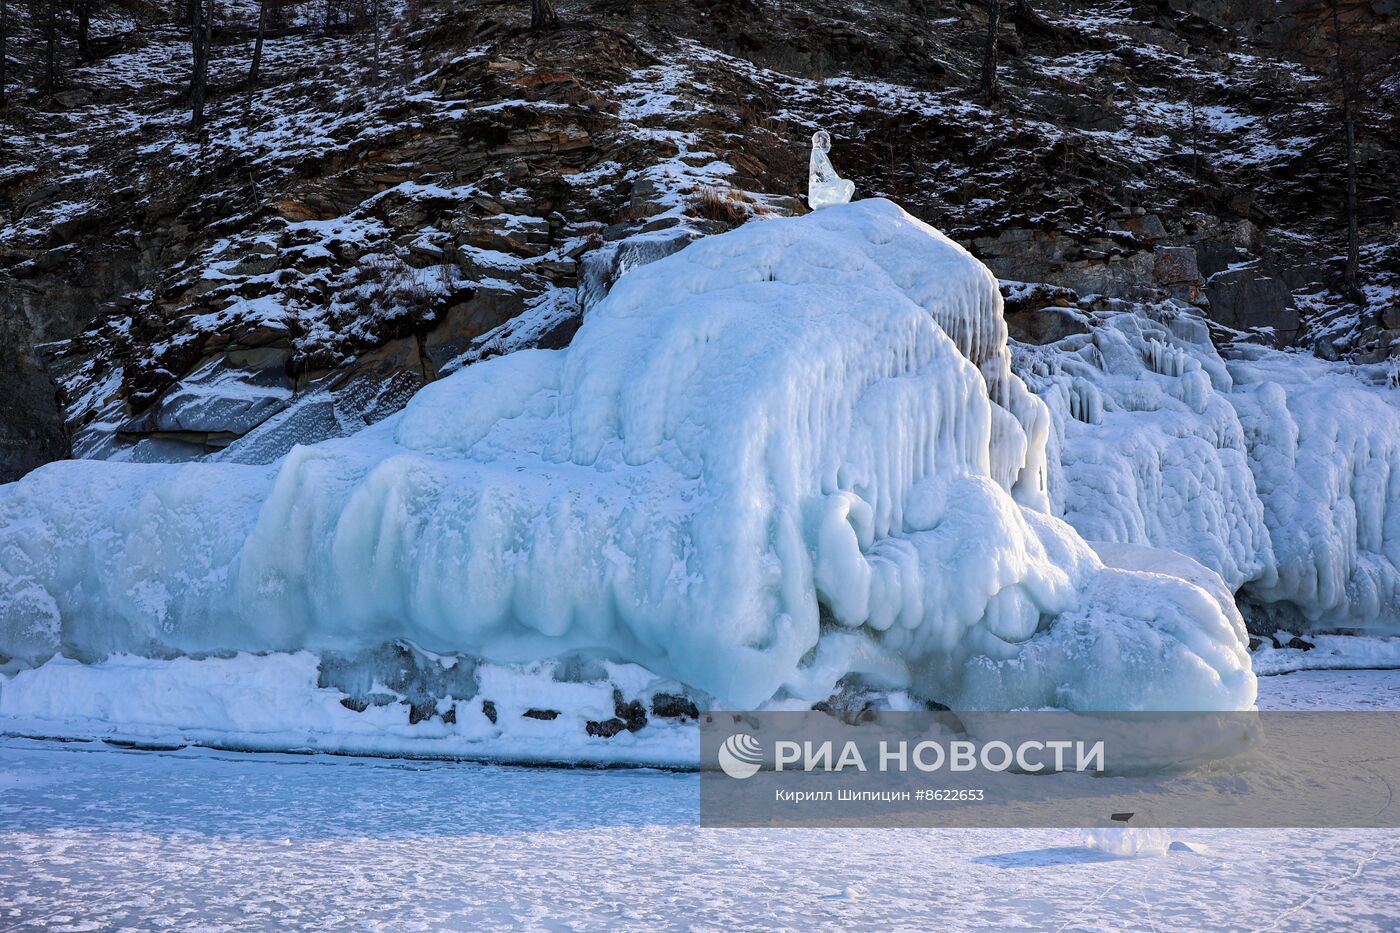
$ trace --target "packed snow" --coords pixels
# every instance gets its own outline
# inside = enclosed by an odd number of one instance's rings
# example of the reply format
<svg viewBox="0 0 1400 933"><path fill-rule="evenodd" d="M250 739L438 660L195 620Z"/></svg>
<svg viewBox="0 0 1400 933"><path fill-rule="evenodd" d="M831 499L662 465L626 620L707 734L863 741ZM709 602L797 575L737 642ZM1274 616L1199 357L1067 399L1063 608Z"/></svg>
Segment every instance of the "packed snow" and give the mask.
<svg viewBox="0 0 1400 933"><path fill-rule="evenodd" d="M822 700L847 676L965 708L1038 707L1150 709L1249 708L1255 695L1240 615L1203 581L1211 553L1155 558L1090 544L1049 510L1065 475L1047 456L1052 415L1012 370L996 280L962 248L885 200L867 200L792 218L754 222L623 275L564 351L524 351L470 366L421 390L404 411L350 437L298 448L273 465L55 463L0 491L0 653L33 664L58 652L87 663L118 653L151 656L241 651L350 651L402 639L425 650L513 664L580 654L635 664L725 705ZM1227 575L1254 574L1267 546L1247 520L1229 524ZM1181 405L1210 414L1210 374L1181 371ZM1245 483L1242 462L1221 468L1218 484Z"/></svg>

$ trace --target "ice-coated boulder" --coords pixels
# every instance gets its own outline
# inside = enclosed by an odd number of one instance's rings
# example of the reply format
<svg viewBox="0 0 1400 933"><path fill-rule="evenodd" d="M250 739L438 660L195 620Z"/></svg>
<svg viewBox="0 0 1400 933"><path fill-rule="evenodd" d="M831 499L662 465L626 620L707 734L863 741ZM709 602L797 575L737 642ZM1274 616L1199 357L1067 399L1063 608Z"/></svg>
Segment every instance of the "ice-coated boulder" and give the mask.
<svg viewBox="0 0 1400 933"><path fill-rule="evenodd" d="M1011 371L997 282L968 252L887 201L872 199L790 219L756 221L628 273L594 309L566 351L525 351L476 364L424 388L402 412L350 437L297 448L273 466L56 463L0 491L0 654L36 660L60 649L73 656L251 650L348 651L402 638L426 649L514 662L581 652L635 662L731 705L751 708L777 698L822 699L849 674L959 707L1244 708L1254 703L1254 683L1235 609L1168 560L1109 567L1069 525L1050 514L1045 453L1051 425L1046 407Z"/></svg>

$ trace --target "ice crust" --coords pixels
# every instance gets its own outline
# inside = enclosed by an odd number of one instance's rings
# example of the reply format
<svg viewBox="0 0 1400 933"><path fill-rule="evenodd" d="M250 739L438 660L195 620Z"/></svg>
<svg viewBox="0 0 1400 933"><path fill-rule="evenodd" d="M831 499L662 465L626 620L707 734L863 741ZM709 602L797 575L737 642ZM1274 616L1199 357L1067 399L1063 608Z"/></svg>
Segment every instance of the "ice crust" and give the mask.
<svg viewBox="0 0 1400 933"><path fill-rule="evenodd" d="M628 273L590 313L568 350L519 352L473 365L422 389L404 411L350 437L297 448L274 465L54 463L0 492L0 653L25 660L247 651L349 650L401 639L430 650L514 663L582 652L635 663L733 707L825 698L847 674L960 707L1249 708L1256 696L1239 613L1189 557L1104 548L1105 559L1052 510L1052 500L1094 537L1175 546L1232 580L1261 578L1272 557L1261 507L1175 533L1165 519L1174 503L1195 522L1203 495L1161 491L1177 476L1206 484L1222 503L1251 485L1245 433L1261 431L1274 396L1259 388L1259 417L1233 420L1210 380L1232 378L1219 359L1163 388L1215 432L1195 445L1219 462L1198 469L1189 456L1155 488L1141 481L1154 453L1134 449L1107 474L1119 498L1102 504L1076 487L1094 477L1093 438L1059 418L1012 373L997 281L966 251L885 200L867 200L795 218L755 222ZM1058 411L1078 384L1064 362L1038 386ZM1114 417L1112 380L1099 379L1101 401L1083 409ZM1152 437L1166 459L1176 439L1164 416ZM1069 465L1047 462L1047 444ZM1129 333L1115 352L1134 353Z"/></svg>

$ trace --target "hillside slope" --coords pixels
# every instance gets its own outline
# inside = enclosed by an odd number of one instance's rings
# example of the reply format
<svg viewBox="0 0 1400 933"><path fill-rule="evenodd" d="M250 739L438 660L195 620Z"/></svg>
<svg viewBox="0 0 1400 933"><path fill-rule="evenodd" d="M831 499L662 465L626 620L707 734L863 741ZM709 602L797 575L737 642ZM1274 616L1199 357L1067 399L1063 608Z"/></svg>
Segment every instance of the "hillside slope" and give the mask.
<svg viewBox="0 0 1400 933"><path fill-rule="evenodd" d="M1385 3L1344 3L1346 28L1375 51L1360 129L1364 304L1349 304L1335 291L1343 173L1333 99L1308 4L1156 2L1037 3L1033 14L1010 9L999 34L1002 99L986 103L975 94L987 10L976 2L760 3L726 0L685 4L601 0L560 5L560 29L531 34L525 3L438 3L391 9L378 54L367 24L326 28L319 7L292 7L266 43L259 86L246 82L256 9L243 2L219 8L208 126L196 135L187 124L188 34L152 15L99 15L92 61L69 61L63 42L56 90L11 90L0 192L0 311L9 404L0 415L0 472L9 479L54 456L270 461L295 443L344 434L399 409L419 386L469 361L521 346L561 346L618 272L758 215L803 212L807 138L820 125L835 135L834 161L863 196L888 195L962 242L1006 281L1013 336L1042 340L1058 318L1037 315L1044 304L1093 306L1078 294L1145 300L1169 296L1208 309L1219 339L1296 343L1330 357L1389 360L1396 335L1397 82L1392 71L1396 13ZM39 42L21 21L20 73L37 79Z"/></svg>

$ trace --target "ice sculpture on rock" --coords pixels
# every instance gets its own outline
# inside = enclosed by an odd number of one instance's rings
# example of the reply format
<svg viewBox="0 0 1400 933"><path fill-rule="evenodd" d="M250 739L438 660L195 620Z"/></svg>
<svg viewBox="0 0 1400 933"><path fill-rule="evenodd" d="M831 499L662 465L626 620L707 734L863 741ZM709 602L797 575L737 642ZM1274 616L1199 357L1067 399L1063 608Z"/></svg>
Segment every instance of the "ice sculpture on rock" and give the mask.
<svg viewBox="0 0 1400 933"><path fill-rule="evenodd" d="M838 176L828 156L831 146L831 135L823 129L813 134L809 166L808 204L812 210L850 202L854 192L854 183Z"/></svg>
<svg viewBox="0 0 1400 933"><path fill-rule="evenodd" d="M55 463L0 491L0 654L36 661L60 650L73 657L247 650L345 651L401 638L429 650L510 662L580 653L634 662L732 706L825 698L848 674L962 707L1234 709L1252 705L1255 688L1237 612L1195 581L1211 574L1184 558L1100 557L1069 525L1050 514L1045 453L1051 425L1047 408L1012 372L996 279L963 249L886 200L872 199L795 218L752 223L628 273L593 310L566 351L524 351L474 365L424 388L401 413L350 437L295 449L274 466Z"/></svg>

